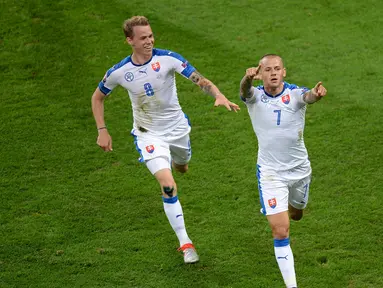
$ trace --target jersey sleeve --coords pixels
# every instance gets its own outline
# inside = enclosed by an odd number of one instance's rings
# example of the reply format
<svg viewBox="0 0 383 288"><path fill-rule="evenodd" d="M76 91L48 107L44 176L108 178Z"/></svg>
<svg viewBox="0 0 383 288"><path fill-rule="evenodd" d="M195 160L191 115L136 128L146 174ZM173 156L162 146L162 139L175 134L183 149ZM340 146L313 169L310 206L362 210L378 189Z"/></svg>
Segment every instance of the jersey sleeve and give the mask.
<svg viewBox="0 0 383 288"><path fill-rule="evenodd" d="M241 99L246 105L253 104L256 102L257 97L261 92L260 93L261 89L260 91L261 88L257 87L252 87L254 88L253 92L254 91L253 95L251 97L247 98L240 96Z"/></svg>
<svg viewBox="0 0 383 288"><path fill-rule="evenodd" d="M291 91L292 91L293 97L295 97L297 99L298 103L303 105L308 104L304 101L304 97L303 97L306 92L310 90L309 88L305 87L294 86Z"/></svg>
<svg viewBox="0 0 383 288"><path fill-rule="evenodd" d="M173 52L169 52L169 56L172 57L173 65L174 70L178 73L186 78L189 78L191 74L195 71L196 71L196 68L189 63L184 57L177 53Z"/></svg>
<svg viewBox="0 0 383 288"><path fill-rule="evenodd" d="M113 67L108 70L103 78L99 83L98 87L104 95L109 95L112 91L118 84L117 80L112 73L116 69Z"/></svg>

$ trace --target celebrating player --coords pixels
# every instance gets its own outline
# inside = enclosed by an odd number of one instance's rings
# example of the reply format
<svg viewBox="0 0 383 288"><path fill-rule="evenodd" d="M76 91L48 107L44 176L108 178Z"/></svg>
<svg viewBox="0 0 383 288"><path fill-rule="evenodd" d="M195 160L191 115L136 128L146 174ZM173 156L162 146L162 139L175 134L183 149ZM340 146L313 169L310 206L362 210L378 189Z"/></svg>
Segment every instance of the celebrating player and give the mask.
<svg viewBox="0 0 383 288"><path fill-rule="evenodd" d="M186 231L182 208L177 195L177 186L171 172L171 167L184 174L188 169L188 163L191 157L191 149L189 135L191 129L187 116L183 113L178 100L175 79L175 71L199 86L204 92L215 98L215 106L224 106L230 111L236 111L240 109L237 104L230 102L211 81L204 77L187 61L180 55L171 51L153 48L154 38L152 30L147 18L140 16L134 16L124 22L123 28L127 43L132 47L132 54L108 70L92 96L92 108L98 131L97 144L105 151L112 151L112 140L104 121L104 100L118 84L128 91L132 106L134 120L132 134L141 160L158 181L161 187L164 210L170 223L178 238L183 255L185 263L193 263L198 261L199 257L191 240Z"/></svg>
<svg viewBox="0 0 383 288"><path fill-rule="evenodd" d="M262 213L266 215L272 230L275 256L284 280L286 287L297 287L294 264L294 260L289 239L289 216L294 220L300 220L308 201L310 180L311 180L311 168L303 138L305 119L306 104L311 104L321 99L327 92L321 82L317 83L311 90L284 82L286 71L281 57L274 54L269 54L262 57L257 67L248 68L240 84L240 94L248 109L254 131L258 140L257 174L260 199ZM253 80L262 80L263 86L253 87Z"/></svg>

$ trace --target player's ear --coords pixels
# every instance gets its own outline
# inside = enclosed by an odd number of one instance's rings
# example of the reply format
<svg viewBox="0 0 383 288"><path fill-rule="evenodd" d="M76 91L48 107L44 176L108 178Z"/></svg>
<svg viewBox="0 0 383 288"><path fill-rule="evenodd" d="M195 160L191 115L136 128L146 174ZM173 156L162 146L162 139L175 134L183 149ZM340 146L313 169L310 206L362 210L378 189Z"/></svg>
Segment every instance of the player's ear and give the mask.
<svg viewBox="0 0 383 288"><path fill-rule="evenodd" d="M132 45L132 40L133 42L132 38L128 37L126 37L126 42L130 45Z"/></svg>
<svg viewBox="0 0 383 288"><path fill-rule="evenodd" d="M283 77L286 77L286 68L283 68Z"/></svg>

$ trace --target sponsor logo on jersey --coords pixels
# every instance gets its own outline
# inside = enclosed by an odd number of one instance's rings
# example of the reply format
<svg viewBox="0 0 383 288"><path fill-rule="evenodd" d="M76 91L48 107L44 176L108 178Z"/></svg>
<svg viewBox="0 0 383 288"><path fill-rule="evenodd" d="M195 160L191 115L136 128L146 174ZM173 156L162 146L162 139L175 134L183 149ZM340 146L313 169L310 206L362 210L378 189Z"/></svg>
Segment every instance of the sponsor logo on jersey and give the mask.
<svg viewBox="0 0 383 288"><path fill-rule="evenodd" d="M289 94L282 96L282 100L284 104L289 104L290 102L290 98Z"/></svg>
<svg viewBox="0 0 383 288"><path fill-rule="evenodd" d="M151 64L152 69L156 72L159 72L161 67L160 68L160 63L158 62L154 62L156 63Z"/></svg>
<svg viewBox="0 0 383 288"><path fill-rule="evenodd" d="M268 199L268 203L270 207L274 209L277 205L277 203L276 198L270 198L272 199Z"/></svg>
<svg viewBox="0 0 383 288"><path fill-rule="evenodd" d="M153 153L155 149L153 145L150 145L146 146L146 151L151 154L152 153Z"/></svg>
<svg viewBox="0 0 383 288"><path fill-rule="evenodd" d="M124 77L127 82L132 82L134 80L134 76L133 73L129 72L127 72Z"/></svg>
<svg viewBox="0 0 383 288"><path fill-rule="evenodd" d="M147 75L147 66L145 69L139 70L139 74L143 74Z"/></svg>

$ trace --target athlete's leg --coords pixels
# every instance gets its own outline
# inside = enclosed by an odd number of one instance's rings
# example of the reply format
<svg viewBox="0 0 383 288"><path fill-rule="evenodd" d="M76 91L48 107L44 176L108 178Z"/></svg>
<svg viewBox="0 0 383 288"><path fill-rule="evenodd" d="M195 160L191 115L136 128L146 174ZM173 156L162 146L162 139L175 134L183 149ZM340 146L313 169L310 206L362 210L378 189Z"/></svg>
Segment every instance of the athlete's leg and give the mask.
<svg viewBox="0 0 383 288"><path fill-rule="evenodd" d="M169 146L170 146L170 150L172 159L172 168L181 173L186 173L188 169L188 162L190 161L191 157L191 147L189 134L188 134L176 139L172 139L172 140Z"/></svg>
<svg viewBox="0 0 383 288"><path fill-rule="evenodd" d="M188 164L177 164L173 161L175 160L172 160L172 168L177 171L181 173L186 173L188 170Z"/></svg>
<svg viewBox="0 0 383 288"><path fill-rule="evenodd" d="M303 211L307 205L309 197L309 188L311 180L311 175L309 175L300 180L295 182L289 189L289 214L291 219L297 221L299 221L303 216Z"/></svg>
<svg viewBox="0 0 383 288"><path fill-rule="evenodd" d="M160 185L161 189L164 206L164 209L169 221L179 240L181 246L187 243L191 243L191 241L187 234L185 226L184 221L183 213L181 205L178 199L177 190L177 186L174 179L170 169L169 168L169 163L167 159L163 157L158 157L145 162L150 171L153 173Z"/></svg>
<svg viewBox="0 0 383 288"><path fill-rule="evenodd" d="M274 247L275 257L284 280L286 287L296 287L296 280L293 254L290 246L289 233L290 224L288 212L288 197L289 193L287 183L286 181L273 171L268 170L264 170L257 164L257 171L258 185L263 214L266 215L270 226L272 230L272 235L274 239Z"/></svg>
<svg viewBox="0 0 383 288"><path fill-rule="evenodd" d="M295 221L299 221L303 216L303 209L298 209L294 207L289 203L289 208L288 206L289 211L289 215L291 219Z"/></svg>
<svg viewBox="0 0 383 288"><path fill-rule="evenodd" d="M181 247L184 253L184 259L186 263L193 263L199 260L198 256L187 233L184 221L184 217L182 207L178 199L177 190L177 186L169 167L170 165L168 159L163 157L157 157L146 162L147 168L153 173L160 185L162 194L164 211L179 241Z"/></svg>
<svg viewBox="0 0 383 288"><path fill-rule="evenodd" d="M294 264L294 259L292 251L290 245L289 233L289 229L290 225L288 212L286 211L280 213L266 216L271 227L274 240L274 249L276 260L283 277L286 287L297 287L295 271Z"/></svg>

